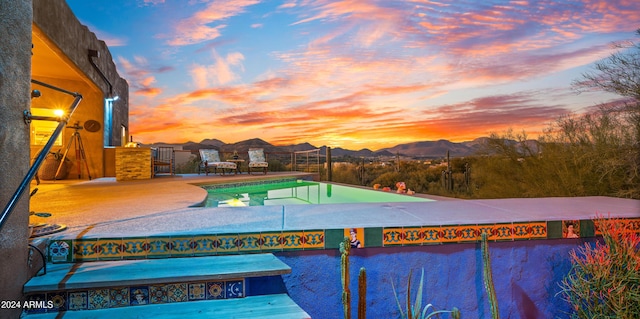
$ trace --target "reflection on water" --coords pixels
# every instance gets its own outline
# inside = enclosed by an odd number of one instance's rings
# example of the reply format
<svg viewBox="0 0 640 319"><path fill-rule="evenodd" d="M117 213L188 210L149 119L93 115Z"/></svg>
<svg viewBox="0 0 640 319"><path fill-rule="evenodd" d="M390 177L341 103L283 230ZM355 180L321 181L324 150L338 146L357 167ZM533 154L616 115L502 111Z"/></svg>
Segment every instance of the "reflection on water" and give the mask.
<svg viewBox="0 0 640 319"><path fill-rule="evenodd" d="M213 189L208 190L208 197L205 203L206 207L260 206L271 205L325 204L356 203L395 202L423 202L432 200L417 197L402 195L380 191L323 183L304 181L291 181L287 182Z"/></svg>

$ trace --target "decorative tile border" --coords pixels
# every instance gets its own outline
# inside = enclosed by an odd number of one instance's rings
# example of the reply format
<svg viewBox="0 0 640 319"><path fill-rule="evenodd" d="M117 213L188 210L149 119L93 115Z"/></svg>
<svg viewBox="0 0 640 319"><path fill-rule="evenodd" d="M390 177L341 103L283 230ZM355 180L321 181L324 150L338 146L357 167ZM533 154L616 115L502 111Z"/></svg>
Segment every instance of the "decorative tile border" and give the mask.
<svg viewBox="0 0 640 319"><path fill-rule="evenodd" d="M204 300L241 298L245 297L246 285L244 279L233 279L223 281L189 282L140 286L114 287L72 291L56 291L26 295L26 301L44 301L44 304L52 304L50 308L28 308L27 313L35 313L102 309L135 306L147 304L160 304Z"/></svg>
<svg viewBox="0 0 640 319"><path fill-rule="evenodd" d="M324 237L325 239L325 234L323 230L303 230L303 236L300 240L302 243L304 250L317 249L325 249L325 244Z"/></svg>
<svg viewBox="0 0 640 319"><path fill-rule="evenodd" d="M48 261L55 263L86 261L201 256L323 249L337 249L345 236L345 229L315 229L301 230L215 234L205 234L170 236L84 239L51 239L48 244ZM489 241L535 240L564 238L566 234L566 225L572 224L581 238L601 235L590 219L577 221L539 221L508 223L456 225L388 227L375 227L360 229L363 234L364 247L390 247L479 242L483 233L487 233ZM629 232L640 233L640 218L621 219Z"/></svg>
<svg viewBox="0 0 640 319"><path fill-rule="evenodd" d="M625 232L631 233L635 233L640 234L640 218L637 218L633 219L618 219L625 224L622 228L626 231ZM589 229L589 226L591 226L593 231L596 236L601 236L602 234L601 230L597 228L597 226L591 221L590 220L591 224L586 226L588 227L583 227L583 223L580 224L580 232L583 232L584 228Z"/></svg>

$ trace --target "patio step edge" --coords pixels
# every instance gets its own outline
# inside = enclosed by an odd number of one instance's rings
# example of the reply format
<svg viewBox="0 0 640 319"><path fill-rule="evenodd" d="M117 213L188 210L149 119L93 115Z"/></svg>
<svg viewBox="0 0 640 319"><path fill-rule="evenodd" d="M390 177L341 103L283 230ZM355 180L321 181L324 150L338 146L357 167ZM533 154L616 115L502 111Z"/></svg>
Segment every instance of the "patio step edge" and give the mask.
<svg viewBox="0 0 640 319"><path fill-rule="evenodd" d="M308 319L312 318L286 294L273 294L235 299L213 300L202 301L138 306L95 310L71 311L56 313L28 314L21 317L27 319L44 319L55 318L78 319L111 319L116 318L120 319L147 318L199 318L274 319Z"/></svg>

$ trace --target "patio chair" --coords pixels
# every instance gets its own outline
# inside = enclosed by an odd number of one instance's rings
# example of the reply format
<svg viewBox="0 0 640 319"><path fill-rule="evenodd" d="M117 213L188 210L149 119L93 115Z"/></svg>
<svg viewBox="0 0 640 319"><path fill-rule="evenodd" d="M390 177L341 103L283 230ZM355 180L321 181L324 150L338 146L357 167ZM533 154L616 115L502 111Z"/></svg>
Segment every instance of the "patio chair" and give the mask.
<svg viewBox="0 0 640 319"><path fill-rule="evenodd" d="M201 158L201 162L199 166L198 175L203 169L207 176L210 168L214 168L213 169L216 174L219 167L221 170L221 174L224 175L226 169L228 170L236 172L237 167L236 163L230 162L225 162L221 161L218 150L212 149L200 149L199 151Z"/></svg>
<svg viewBox="0 0 640 319"><path fill-rule="evenodd" d="M160 173L168 173L172 175L176 174L174 173L174 151L173 147L158 147L153 149L153 172L154 176Z"/></svg>
<svg viewBox="0 0 640 319"><path fill-rule="evenodd" d="M248 150L249 157L248 172L250 175L253 169L262 169L265 175L267 174L268 164L265 158L264 151L262 148L252 148Z"/></svg>

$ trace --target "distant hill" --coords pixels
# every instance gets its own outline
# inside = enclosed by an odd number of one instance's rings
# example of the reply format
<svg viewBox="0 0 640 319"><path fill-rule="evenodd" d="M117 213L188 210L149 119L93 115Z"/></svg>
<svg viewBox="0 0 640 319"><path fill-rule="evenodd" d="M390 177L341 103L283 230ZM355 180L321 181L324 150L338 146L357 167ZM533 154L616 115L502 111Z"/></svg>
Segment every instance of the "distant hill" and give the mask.
<svg viewBox="0 0 640 319"><path fill-rule="evenodd" d="M402 144L389 148L384 149L384 150L393 154L398 154L411 157L420 158L425 158L442 157L449 151L450 155L455 157L468 156L473 154L480 149L486 140L477 139L473 141L457 143L442 139L437 141L426 141Z"/></svg>
<svg viewBox="0 0 640 319"><path fill-rule="evenodd" d="M219 147L223 145L225 145L225 143L217 139L206 139L202 141L199 144L215 146L215 147Z"/></svg>
<svg viewBox="0 0 640 319"><path fill-rule="evenodd" d="M375 151L368 149L354 150L350 150L338 147L331 150L332 156L339 157L387 157L399 155L404 157L419 158L443 158L449 152L452 157L459 157L473 155L487 142L488 138L484 137L470 141L457 143L443 139L436 141L423 141L396 145L396 146ZM185 150L191 150L195 155L199 149L208 148L214 148L224 152L246 152L250 148L262 148L267 152L286 152L301 151L319 149L321 154L326 154L326 146L317 147L309 143L305 143L282 146L275 146L259 138L256 138L229 144L223 142L217 139L206 139L199 142L189 142L182 144L170 144L168 145L181 146Z"/></svg>
<svg viewBox="0 0 640 319"><path fill-rule="evenodd" d="M452 157L461 157L475 155L487 145L489 137L482 137L469 141L456 143L443 139L436 141L424 141L401 144L395 146L374 151L369 149L351 150L337 147L331 149L332 157L375 158L384 159L398 155L404 158L423 159L443 159L448 153ZM251 148L262 148L268 153L286 153L319 149L320 156L325 157L327 146L317 147L309 143L304 143L282 146L275 146L259 138L255 138L239 142L228 144L216 139L206 139L200 142L189 141L183 144L153 143L155 144L141 145L147 147L172 146L177 149L188 150L193 154L198 154L198 149L208 149L213 148L225 153L231 153L235 151L239 153L246 153ZM540 147L537 140L526 140L525 145L532 153L537 153ZM520 149L516 140L509 140L505 142Z"/></svg>

